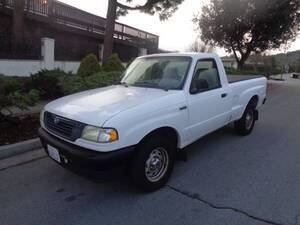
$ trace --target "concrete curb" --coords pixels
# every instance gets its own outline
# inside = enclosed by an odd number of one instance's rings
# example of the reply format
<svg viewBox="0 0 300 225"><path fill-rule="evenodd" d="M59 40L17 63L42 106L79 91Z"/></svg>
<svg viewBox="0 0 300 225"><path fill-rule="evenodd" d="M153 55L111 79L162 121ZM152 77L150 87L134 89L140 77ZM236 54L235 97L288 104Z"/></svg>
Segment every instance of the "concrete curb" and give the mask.
<svg viewBox="0 0 300 225"><path fill-rule="evenodd" d="M35 138L37 139L32 139L27 141L21 142L14 144L2 146L0 146L0 160L21 154L27 152L41 148L42 148L42 146L39 138Z"/></svg>

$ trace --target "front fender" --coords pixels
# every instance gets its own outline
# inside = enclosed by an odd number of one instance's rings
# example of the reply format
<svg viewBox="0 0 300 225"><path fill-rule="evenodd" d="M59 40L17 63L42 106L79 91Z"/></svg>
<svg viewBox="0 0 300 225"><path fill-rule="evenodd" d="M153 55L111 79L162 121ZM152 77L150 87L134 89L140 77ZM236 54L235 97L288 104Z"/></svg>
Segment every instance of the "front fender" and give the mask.
<svg viewBox="0 0 300 225"><path fill-rule="evenodd" d="M113 127L117 129L119 133L119 138L120 146L129 146L138 144L144 137L153 131L159 128L166 127L172 128L177 132L178 136L178 147L180 148L183 142L185 142L186 137L183 131L186 124L188 124L188 110L178 110L182 104L177 104L172 107L168 106L158 109L153 108L150 112L147 109L147 107L131 109L121 113L108 121L104 126Z"/></svg>

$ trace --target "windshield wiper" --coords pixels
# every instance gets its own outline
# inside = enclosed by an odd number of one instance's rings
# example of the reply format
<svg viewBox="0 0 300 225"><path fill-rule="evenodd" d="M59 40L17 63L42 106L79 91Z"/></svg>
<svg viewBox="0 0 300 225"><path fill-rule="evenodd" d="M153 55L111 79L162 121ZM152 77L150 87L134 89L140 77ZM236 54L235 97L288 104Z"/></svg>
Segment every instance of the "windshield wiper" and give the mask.
<svg viewBox="0 0 300 225"><path fill-rule="evenodd" d="M145 81L137 81L139 82L135 82L134 85L138 85L153 86L159 86L157 84Z"/></svg>
<svg viewBox="0 0 300 225"><path fill-rule="evenodd" d="M153 88L157 88L162 89L166 91L168 91L168 88L159 86L158 84L153 83L145 81L140 81L142 82L135 82L134 85L139 86Z"/></svg>
<svg viewBox="0 0 300 225"><path fill-rule="evenodd" d="M125 82L119 82L119 84L125 86L123 87L128 87L129 85Z"/></svg>

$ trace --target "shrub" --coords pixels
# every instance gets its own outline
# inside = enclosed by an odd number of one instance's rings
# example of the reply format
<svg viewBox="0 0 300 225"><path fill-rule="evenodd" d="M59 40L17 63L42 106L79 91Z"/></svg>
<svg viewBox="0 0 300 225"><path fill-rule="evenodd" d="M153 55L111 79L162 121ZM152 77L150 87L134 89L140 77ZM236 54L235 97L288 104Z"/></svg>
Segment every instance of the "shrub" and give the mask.
<svg viewBox="0 0 300 225"><path fill-rule="evenodd" d="M66 95L75 93L86 90L88 89L85 86L85 78L78 76L74 76L70 77L65 77L61 82L64 95Z"/></svg>
<svg viewBox="0 0 300 225"><path fill-rule="evenodd" d="M123 71L124 69L124 65L123 67L122 63L117 54L112 54L103 65L102 68L103 70L107 72L118 71Z"/></svg>
<svg viewBox="0 0 300 225"><path fill-rule="evenodd" d="M25 81L26 80L19 77L3 77L5 76L1 77L2 83L3 84L2 89L3 93L7 94L10 93L20 90L21 90Z"/></svg>
<svg viewBox="0 0 300 225"><path fill-rule="evenodd" d="M65 94L71 94L91 89L104 87L107 86L112 85L120 81L121 73L119 72L106 72L102 71L91 76L85 77L76 76L70 77L65 77L65 78L62 82L63 86L63 90Z"/></svg>
<svg viewBox="0 0 300 225"><path fill-rule="evenodd" d="M62 80L65 76L69 76L69 75L62 71L58 69L54 69L56 70L42 70L35 74L31 75L31 81L25 84L25 89L28 91L33 88L39 90L41 98L45 100L52 99L63 96L63 92L61 84L61 78Z"/></svg>
<svg viewBox="0 0 300 225"><path fill-rule="evenodd" d="M84 77L89 76L96 73L101 71L101 68L98 61L97 57L93 54L90 54L83 58L80 64L80 66L78 70L78 75Z"/></svg>
<svg viewBox="0 0 300 225"><path fill-rule="evenodd" d="M6 120L9 117L13 115L13 112L9 109L12 107L16 107L22 110L26 110L29 106L34 106L37 101L38 101L39 97L39 92L34 89L29 90L31 91L26 92L22 89L22 85L26 79L22 78L14 77L2 77L1 75L0 80L0 121Z"/></svg>
<svg viewBox="0 0 300 225"><path fill-rule="evenodd" d="M27 93L22 93L19 91L18 91L11 93L8 97L10 103L11 101L12 106L14 106L22 110L26 110L29 106L34 106L35 104L39 99L39 93L36 89L32 89Z"/></svg>
<svg viewBox="0 0 300 225"><path fill-rule="evenodd" d="M117 71L113 71L115 72L102 72L95 74L92 76L86 79L87 86L91 88L96 88L108 86L112 85L120 81L120 78L122 73Z"/></svg>

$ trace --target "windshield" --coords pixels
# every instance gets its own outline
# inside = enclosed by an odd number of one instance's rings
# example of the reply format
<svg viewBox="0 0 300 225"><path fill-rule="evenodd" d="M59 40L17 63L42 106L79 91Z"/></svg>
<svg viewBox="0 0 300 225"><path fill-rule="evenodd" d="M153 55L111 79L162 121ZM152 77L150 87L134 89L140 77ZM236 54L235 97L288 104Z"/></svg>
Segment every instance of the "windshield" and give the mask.
<svg viewBox="0 0 300 225"><path fill-rule="evenodd" d="M125 72L124 78L122 79L122 83L129 85L145 87L156 88L180 90L183 86L189 69L192 58L190 57L149 57L137 59L131 64Z"/></svg>

